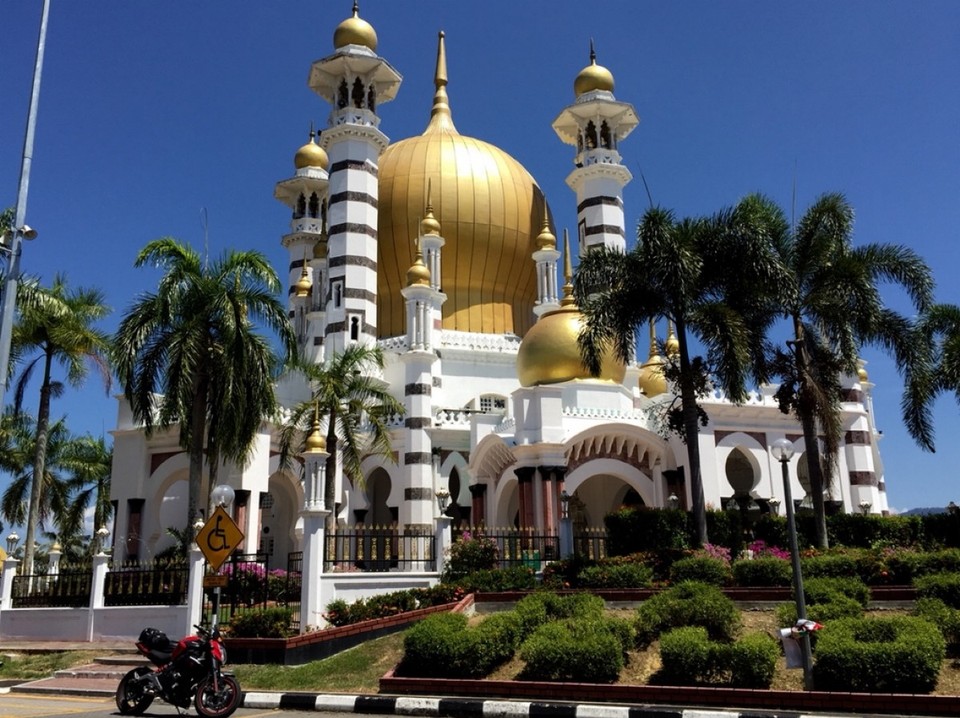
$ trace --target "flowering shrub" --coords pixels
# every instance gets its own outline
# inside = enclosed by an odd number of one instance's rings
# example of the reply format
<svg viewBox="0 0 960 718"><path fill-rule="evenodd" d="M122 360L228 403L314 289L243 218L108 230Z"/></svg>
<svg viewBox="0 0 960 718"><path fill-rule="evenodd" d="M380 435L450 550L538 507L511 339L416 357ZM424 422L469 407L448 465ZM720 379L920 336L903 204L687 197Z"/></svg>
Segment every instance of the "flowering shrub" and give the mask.
<svg viewBox="0 0 960 718"><path fill-rule="evenodd" d="M477 571L493 569L497 567L499 558L499 553L496 541L481 535L474 537L469 531L465 531L449 550L449 557L442 578L443 582L452 582Z"/></svg>
<svg viewBox="0 0 960 718"><path fill-rule="evenodd" d="M747 550L751 553L754 558L766 558L770 557L790 560L790 552L776 546L768 545L762 538L754 541L747 546Z"/></svg>
<svg viewBox="0 0 960 718"><path fill-rule="evenodd" d="M255 603L264 600L267 587L266 569L262 564L255 562L226 563L221 572L229 577L227 593L233 596L239 601L245 602L251 606Z"/></svg>
<svg viewBox="0 0 960 718"><path fill-rule="evenodd" d="M731 551L728 547L705 543L702 548L694 552L692 556L699 557L704 557L717 559L721 560L729 566L731 559Z"/></svg>

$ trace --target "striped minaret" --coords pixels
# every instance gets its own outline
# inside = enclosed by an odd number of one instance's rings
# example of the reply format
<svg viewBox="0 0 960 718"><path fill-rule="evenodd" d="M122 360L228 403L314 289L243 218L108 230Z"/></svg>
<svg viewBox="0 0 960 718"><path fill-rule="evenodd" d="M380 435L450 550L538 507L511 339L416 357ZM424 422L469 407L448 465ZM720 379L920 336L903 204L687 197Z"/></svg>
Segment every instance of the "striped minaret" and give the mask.
<svg viewBox="0 0 960 718"><path fill-rule="evenodd" d="M881 514L888 512L882 469L876 445L879 434L874 428L871 393L873 385L869 381L864 361L860 360L856 377L843 377L842 399L847 417L844 436L843 448L848 474L850 493L848 511Z"/></svg>
<svg viewBox="0 0 960 718"><path fill-rule="evenodd" d="M625 224L622 197L623 187L633 178L628 169L622 165L618 145L640 122L632 105L617 101L613 95L614 79L610 71L596 63L596 55L591 41L590 64L579 73L574 84L575 102L563 110L552 125L562 141L577 148L574 171L567 177L567 184L576 192L578 205L578 239L585 252L597 245L625 251Z"/></svg>
<svg viewBox="0 0 960 718"><path fill-rule="evenodd" d="M322 132L322 144L329 156L329 195L327 215L328 232L325 349L327 354L340 352L351 343L374 344L377 334L377 263L378 163L389 139L379 130L378 104L394 99L402 77L383 59L376 54L377 38L374 29L360 17L355 2L352 16L339 25L334 34L335 53L312 64L309 86L333 105L327 128Z"/></svg>
<svg viewBox="0 0 960 718"><path fill-rule="evenodd" d="M445 298L432 280L432 273L424 261L422 239L418 239L415 262L407 272L407 285L401 292L406 304L407 350L401 357L405 367L405 415L403 467L404 500L400 510L400 521L407 533L432 533L436 507L434 501L436 489L448 487L435 486L432 457L434 449L430 432L433 422L433 394L436 388L434 378L440 376L438 354L435 339L438 333L441 307ZM428 199L428 215L421 223L421 233L430 232L433 239L440 238L439 225L429 209Z"/></svg>

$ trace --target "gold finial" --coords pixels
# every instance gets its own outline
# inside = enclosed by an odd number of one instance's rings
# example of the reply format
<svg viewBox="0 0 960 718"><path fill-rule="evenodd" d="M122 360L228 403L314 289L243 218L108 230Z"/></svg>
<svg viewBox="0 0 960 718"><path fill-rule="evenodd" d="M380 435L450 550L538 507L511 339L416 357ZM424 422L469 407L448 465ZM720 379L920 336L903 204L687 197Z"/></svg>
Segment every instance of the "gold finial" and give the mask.
<svg viewBox="0 0 960 718"><path fill-rule="evenodd" d="M304 448L305 452L326 452L326 441L320 430L319 413L319 405L316 401L313 420L311 430L305 441Z"/></svg>
<svg viewBox="0 0 960 718"><path fill-rule="evenodd" d="M564 229L564 275L565 283L563 287L564 294L560 303L562 307L568 307L574 305L572 278L573 278L572 261L570 249L569 234L567 229Z"/></svg>
<svg viewBox="0 0 960 718"><path fill-rule="evenodd" d="M453 124L446 87L448 82L444 32L440 30L438 38L438 50L434 81L435 85L435 92L430 121L425 133L438 130L444 130L449 132L456 133L456 129Z"/></svg>
<svg viewBox="0 0 960 718"><path fill-rule="evenodd" d="M419 235L415 240L416 254L414 264L407 270L407 278L408 286L419 285L430 285L430 272L424 263L420 239Z"/></svg>
<svg viewBox="0 0 960 718"><path fill-rule="evenodd" d="M352 13L354 17L358 17L359 11L359 4L358 0L354 0L353 5ZM592 39L591 42L592 44Z"/></svg>
<svg viewBox="0 0 960 718"><path fill-rule="evenodd" d="M677 356L679 354L680 348L679 340L674 332L673 323L671 319L668 319L668 336L665 343L665 350L667 355L673 357Z"/></svg>
<svg viewBox="0 0 960 718"><path fill-rule="evenodd" d="M536 240L539 250L556 250L556 238L550 229L549 218L549 212L544 204L544 213L541 231Z"/></svg>
<svg viewBox="0 0 960 718"><path fill-rule="evenodd" d="M594 41L592 37L590 39L590 50L589 57L591 65L596 65L596 54L594 46Z"/></svg>
<svg viewBox="0 0 960 718"><path fill-rule="evenodd" d="M433 213L432 198L432 178L428 178L427 183L426 203L425 210L425 215L423 219L420 223L420 230L423 235L440 235L441 226L439 222L435 217Z"/></svg>
<svg viewBox="0 0 960 718"><path fill-rule="evenodd" d="M307 249L305 246L304 251L302 268L300 277L295 286L295 290L297 298L305 298L309 296L312 285L307 269Z"/></svg>
<svg viewBox="0 0 960 718"><path fill-rule="evenodd" d="M649 333L650 341L648 359L652 359L658 355L658 350L657 343L655 322L652 318L649 322Z"/></svg>

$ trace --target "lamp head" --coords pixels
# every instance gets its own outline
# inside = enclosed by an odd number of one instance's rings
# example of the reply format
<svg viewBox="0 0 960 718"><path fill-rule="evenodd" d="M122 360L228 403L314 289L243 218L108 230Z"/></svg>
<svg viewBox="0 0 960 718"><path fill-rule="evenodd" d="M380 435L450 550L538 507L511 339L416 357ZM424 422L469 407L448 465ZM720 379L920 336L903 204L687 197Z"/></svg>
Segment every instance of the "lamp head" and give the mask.
<svg viewBox="0 0 960 718"><path fill-rule="evenodd" d="M771 498L768 503L772 510L774 515L778 515L779 507L781 503L780 499L775 498Z"/></svg>
<svg viewBox="0 0 960 718"><path fill-rule="evenodd" d="M20 537L14 530L6 538L6 544L7 552L8 556L12 556L15 550Z"/></svg>
<svg viewBox="0 0 960 718"><path fill-rule="evenodd" d="M437 490L435 495L437 500L439 510L441 514L444 514L448 506L450 495L446 489L442 489Z"/></svg>
<svg viewBox="0 0 960 718"><path fill-rule="evenodd" d="M783 463L789 462L794 454L793 442L785 438L781 438L774 441L771 446L771 451L776 459Z"/></svg>
<svg viewBox="0 0 960 718"><path fill-rule="evenodd" d="M211 503L215 506L222 506L226 507L232 504L235 498L235 491L232 486L225 484L221 484L216 486L211 493Z"/></svg>

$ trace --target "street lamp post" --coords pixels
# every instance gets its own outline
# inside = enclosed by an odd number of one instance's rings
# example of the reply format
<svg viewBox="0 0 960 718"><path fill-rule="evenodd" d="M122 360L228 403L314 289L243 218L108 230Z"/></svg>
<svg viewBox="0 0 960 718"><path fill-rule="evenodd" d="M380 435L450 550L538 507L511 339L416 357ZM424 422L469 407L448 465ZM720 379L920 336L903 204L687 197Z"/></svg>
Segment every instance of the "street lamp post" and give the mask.
<svg viewBox="0 0 960 718"><path fill-rule="evenodd" d="M228 508L233 502L235 498L235 490L228 484L220 484L213 489L211 493L211 503L216 507ZM214 587L212 612L212 630L215 634L218 630L220 603L221 594L219 585Z"/></svg>
<svg viewBox="0 0 960 718"><path fill-rule="evenodd" d="M798 542L788 464L794 453L792 442L784 437L773 442L772 451L774 455L781 463L784 495L792 565L794 580L794 589L798 621L803 621L807 619L805 604L803 582L801 570ZM804 677L804 686L806 690L812 690L812 658L809 631L804 630L799 636L802 666Z"/></svg>

